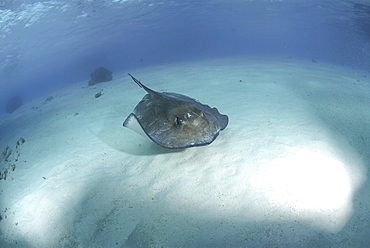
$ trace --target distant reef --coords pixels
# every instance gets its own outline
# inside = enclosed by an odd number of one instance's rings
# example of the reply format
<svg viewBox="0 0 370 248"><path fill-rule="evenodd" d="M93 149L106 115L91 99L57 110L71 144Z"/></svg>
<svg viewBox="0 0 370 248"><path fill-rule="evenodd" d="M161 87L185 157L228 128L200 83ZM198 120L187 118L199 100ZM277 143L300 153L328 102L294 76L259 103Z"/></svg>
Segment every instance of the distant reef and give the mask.
<svg viewBox="0 0 370 248"><path fill-rule="evenodd" d="M89 87L90 86L94 85L98 83L110 81L113 79L112 74L112 72L107 69L103 67L99 67L92 73L91 74L91 79L88 83Z"/></svg>
<svg viewBox="0 0 370 248"><path fill-rule="evenodd" d="M3 150L0 155L0 180L6 180L8 175L14 171L16 167L16 163L19 161L20 153L20 148L26 140L21 137L16 142L14 147L13 150L8 147L10 146L6 146Z"/></svg>
<svg viewBox="0 0 370 248"><path fill-rule="evenodd" d="M15 97L10 98L7 103L5 109L7 113L12 113L17 109L23 104L23 102L22 98L18 96L13 96Z"/></svg>

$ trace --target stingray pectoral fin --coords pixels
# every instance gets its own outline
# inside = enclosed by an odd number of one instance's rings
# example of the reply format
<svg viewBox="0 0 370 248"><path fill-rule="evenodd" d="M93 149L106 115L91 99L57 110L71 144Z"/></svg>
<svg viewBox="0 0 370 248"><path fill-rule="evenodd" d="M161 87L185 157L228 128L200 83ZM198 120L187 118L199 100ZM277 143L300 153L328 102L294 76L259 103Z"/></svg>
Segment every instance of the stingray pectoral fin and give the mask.
<svg viewBox="0 0 370 248"><path fill-rule="evenodd" d="M138 121L136 116L134 115L136 114L131 113L126 119L123 124L123 126L128 128L143 136L149 139L149 138Z"/></svg>
<svg viewBox="0 0 370 248"><path fill-rule="evenodd" d="M227 127L229 120L228 116L226 115L224 115L220 114L221 123L220 124L221 130L223 130Z"/></svg>
<svg viewBox="0 0 370 248"><path fill-rule="evenodd" d="M224 130L228 124L228 116L226 115L220 114L220 113L217 108L213 107L215 108L212 108L212 111L215 115L219 122L220 128L220 130Z"/></svg>

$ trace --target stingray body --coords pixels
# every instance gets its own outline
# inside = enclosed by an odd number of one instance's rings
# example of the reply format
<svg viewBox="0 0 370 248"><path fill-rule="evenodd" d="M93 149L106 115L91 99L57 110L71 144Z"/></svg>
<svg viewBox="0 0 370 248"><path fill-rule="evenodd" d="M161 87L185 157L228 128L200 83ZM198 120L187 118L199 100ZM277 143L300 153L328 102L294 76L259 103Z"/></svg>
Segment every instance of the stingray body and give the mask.
<svg viewBox="0 0 370 248"><path fill-rule="evenodd" d="M228 116L220 114L218 110L207 105L205 105L194 99L177 93L157 92L147 87L131 75L128 74L134 81L148 93L137 105L133 111L124 122L123 126L127 127L147 137L157 144L165 148L174 149L208 145L214 141L221 130L225 129L228 123Z"/></svg>

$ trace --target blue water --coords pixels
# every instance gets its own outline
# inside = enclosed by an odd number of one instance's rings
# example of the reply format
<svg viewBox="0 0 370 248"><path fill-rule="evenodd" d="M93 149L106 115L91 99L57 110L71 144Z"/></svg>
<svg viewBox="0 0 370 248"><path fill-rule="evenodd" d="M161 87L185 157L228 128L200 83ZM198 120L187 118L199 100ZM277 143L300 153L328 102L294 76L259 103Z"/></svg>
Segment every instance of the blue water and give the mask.
<svg viewBox="0 0 370 248"><path fill-rule="evenodd" d="M326 62L367 71L370 71L370 3L366 1L314 1L257 1L206 1L168 1L103 0L67 1L1 0L0 8L0 113L5 114L4 107L7 100L14 95L20 95L26 102L65 86L89 79L90 74L97 66L104 66L115 72L162 63L171 63L208 58L218 58L230 56L248 56L291 57Z"/></svg>

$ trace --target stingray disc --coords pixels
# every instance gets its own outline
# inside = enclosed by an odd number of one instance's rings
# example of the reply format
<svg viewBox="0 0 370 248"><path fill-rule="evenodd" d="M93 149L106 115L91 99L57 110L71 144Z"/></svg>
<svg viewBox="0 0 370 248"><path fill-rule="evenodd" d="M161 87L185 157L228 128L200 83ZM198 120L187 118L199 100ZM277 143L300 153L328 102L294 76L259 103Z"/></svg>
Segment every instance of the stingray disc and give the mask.
<svg viewBox="0 0 370 248"><path fill-rule="evenodd" d="M220 114L217 109L203 104L192 98L179 94L153 91L129 74L136 83L141 87L145 89L148 93L137 105L133 111L124 122L123 126L127 127L147 137L157 144L165 148L174 149L208 145L215 140L221 130L225 129L228 123L228 116Z"/></svg>

